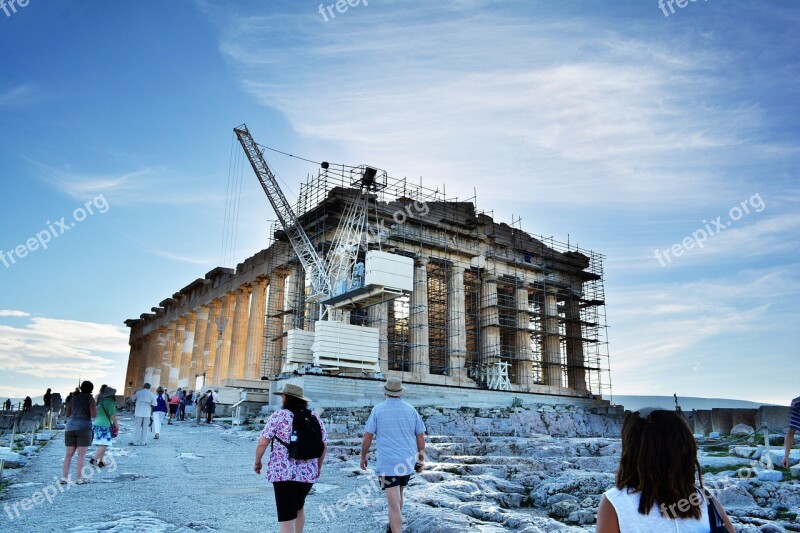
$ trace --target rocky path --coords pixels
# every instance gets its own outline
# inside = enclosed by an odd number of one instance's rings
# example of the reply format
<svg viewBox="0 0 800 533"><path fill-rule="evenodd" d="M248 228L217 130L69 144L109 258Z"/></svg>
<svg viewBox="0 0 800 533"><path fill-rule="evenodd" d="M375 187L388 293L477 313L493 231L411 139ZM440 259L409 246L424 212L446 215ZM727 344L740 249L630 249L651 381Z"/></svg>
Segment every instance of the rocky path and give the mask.
<svg viewBox="0 0 800 533"><path fill-rule="evenodd" d="M160 440L151 440L146 447L129 447L131 418L122 417L122 433L112 451L115 464L98 471L92 470L91 483L84 485L68 485L60 491L55 481L60 474L64 451L62 432L56 432L54 439L32 458L24 469L18 470L11 484L0 496L0 529L3 533L52 532L84 533L101 531L114 533L133 532L176 533L201 532L278 531L272 487L252 471L257 431L233 431L217 425L208 426L185 422L163 427ZM330 461L315 491L307 501L307 532L377 532L385 528L383 499L371 496L360 497L371 476L353 475L351 462ZM347 505L347 498L352 492L355 505ZM326 516L318 510L321 504L328 510Z"/></svg>

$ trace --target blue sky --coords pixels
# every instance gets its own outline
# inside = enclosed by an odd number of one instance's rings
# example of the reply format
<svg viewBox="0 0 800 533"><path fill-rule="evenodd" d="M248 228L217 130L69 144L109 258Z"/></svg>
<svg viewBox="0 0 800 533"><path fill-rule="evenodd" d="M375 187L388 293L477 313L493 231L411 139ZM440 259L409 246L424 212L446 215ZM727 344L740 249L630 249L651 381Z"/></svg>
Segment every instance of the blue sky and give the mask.
<svg viewBox="0 0 800 533"><path fill-rule="evenodd" d="M325 20L317 2L140 1L121 6L84 1L54 4L33 0L8 16L0 9L0 173L2 177L0 257L0 396L40 395L47 386L65 391L81 377L121 387L127 355L127 330L123 325L220 263L233 126L246 122L258 141L315 160L373 164L435 187L445 183L448 196L472 197L499 222L521 216L523 229L604 253L613 392L617 393L720 397L784 403L799 394L796 325L800 317L798 136L800 6L787 2L696 1L663 13L656 1L603 2L397 1L363 0ZM244 175L235 257L239 261L264 247L272 214L254 176ZM313 165L285 158L271 158L291 197ZM7 256L21 244L24 257Z"/></svg>

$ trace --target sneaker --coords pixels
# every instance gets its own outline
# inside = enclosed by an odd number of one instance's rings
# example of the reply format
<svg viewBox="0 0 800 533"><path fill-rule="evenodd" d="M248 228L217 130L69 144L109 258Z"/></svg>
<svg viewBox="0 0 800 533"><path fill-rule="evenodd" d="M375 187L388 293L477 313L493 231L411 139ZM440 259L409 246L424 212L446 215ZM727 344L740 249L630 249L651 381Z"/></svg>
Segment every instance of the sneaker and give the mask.
<svg viewBox="0 0 800 533"><path fill-rule="evenodd" d="M95 459L93 458L92 457L89 461L89 462L91 465L95 465Z"/></svg>
<svg viewBox="0 0 800 533"><path fill-rule="evenodd" d="M155 434L154 439L160 439L160 435L159 434Z"/></svg>
<svg viewBox="0 0 800 533"><path fill-rule="evenodd" d="M70 482L71 481L67 478L61 478L58 482L58 484L63 485L69 484Z"/></svg>
<svg viewBox="0 0 800 533"><path fill-rule="evenodd" d="M102 461L101 461L99 462L98 463L98 467L102 468L107 466L107 464Z"/></svg>
<svg viewBox="0 0 800 533"><path fill-rule="evenodd" d="M89 480L85 478L82 478L75 481L76 486L77 485L81 485L88 484L89 482Z"/></svg>

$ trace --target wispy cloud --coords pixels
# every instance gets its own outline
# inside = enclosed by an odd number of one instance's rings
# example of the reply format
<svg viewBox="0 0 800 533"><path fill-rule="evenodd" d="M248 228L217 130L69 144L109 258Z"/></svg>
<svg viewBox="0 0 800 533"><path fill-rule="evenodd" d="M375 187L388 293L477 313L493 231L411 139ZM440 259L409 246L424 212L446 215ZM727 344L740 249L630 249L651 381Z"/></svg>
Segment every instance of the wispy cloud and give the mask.
<svg viewBox="0 0 800 533"><path fill-rule="evenodd" d="M23 105L31 102L36 97L38 90L34 84L23 84L22 85L18 85L5 90L0 90L0 108L5 107L10 107Z"/></svg>
<svg viewBox="0 0 800 533"><path fill-rule="evenodd" d="M621 206L696 204L722 190L727 170L747 159L767 159L757 133L767 119L757 103L723 96L729 58L702 47L686 45L667 53L658 37L594 31L597 20L576 17L558 22L515 19L512 15L492 12L471 13L467 3L457 20L442 20L442 10L417 6L413 16L385 5L353 14L350 21L312 28L305 16L274 15L232 19L219 47L237 71L242 87L260 102L283 112L299 132L312 138L341 141L397 174L417 175L421 172L450 183L481 184L487 176L501 177L508 186L480 194L496 201L519 201L519 190L535 180L537 194L527 201L587 205L601 202ZM265 26L282 28L280 38L263 33ZM337 89L320 91L320 79ZM398 16L404 29L398 32Z"/></svg>
<svg viewBox="0 0 800 533"><path fill-rule="evenodd" d="M225 201L223 195L201 190L192 186L197 181L186 177L177 176L164 167L146 167L122 173L95 174L75 171L68 165L54 167L27 158L27 160L40 169L43 179L74 200L83 201L101 192L113 200L115 205L134 204L218 204Z"/></svg>
<svg viewBox="0 0 800 533"><path fill-rule="evenodd" d="M609 315L617 327L612 329L615 374L632 377L643 371L668 373L676 361L705 353L702 344L706 341L728 335L742 334L762 336L781 331L784 326L771 309L787 296L800 296L800 280L793 277L791 272L776 268L765 271L683 282L636 285L615 291ZM753 361L742 359L729 363L746 367ZM717 363L729 354L716 354Z"/></svg>
<svg viewBox="0 0 800 533"><path fill-rule="evenodd" d="M215 262L206 258L188 256L162 250L150 250L155 255L170 260L195 265L212 266Z"/></svg>
<svg viewBox="0 0 800 533"><path fill-rule="evenodd" d="M31 315L26 312L17 310L0 310L0 317L26 317Z"/></svg>

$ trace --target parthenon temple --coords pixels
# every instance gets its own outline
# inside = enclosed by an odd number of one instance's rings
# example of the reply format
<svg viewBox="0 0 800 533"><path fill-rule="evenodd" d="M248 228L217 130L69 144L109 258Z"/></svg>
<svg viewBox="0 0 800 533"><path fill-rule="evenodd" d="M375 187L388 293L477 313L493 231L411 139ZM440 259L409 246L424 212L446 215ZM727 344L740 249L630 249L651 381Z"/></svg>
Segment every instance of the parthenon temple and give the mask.
<svg viewBox="0 0 800 533"><path fill-rule="evenodd" d="M130 352L126 378L127 394L147 383L169 388L223 386L242 381L271 381L308 372L350 378L398 376L410 383L590 398L610 393L602 265L603 255L546 238L535 238L518 227L495 222L490 213L477 211L474 198L466 201L445 197L444 193L402 180L392 180L382 191L370 193L367 237L360 254L375 248L413 259L413 289L399 296L371 301L343 312L343 322L377 330L377 350L374 368L315 368L299 355L312 342L302 332L315 332L321 304L308 297L309 287L301 264L281 227L274 223L265 248L232 268L217 267L160 302L148 312L124 322L130 329ZM360 193L346 181L321 170L302 185L294 212L320 254L327 253L339 221L353 195Z"/></svg>

